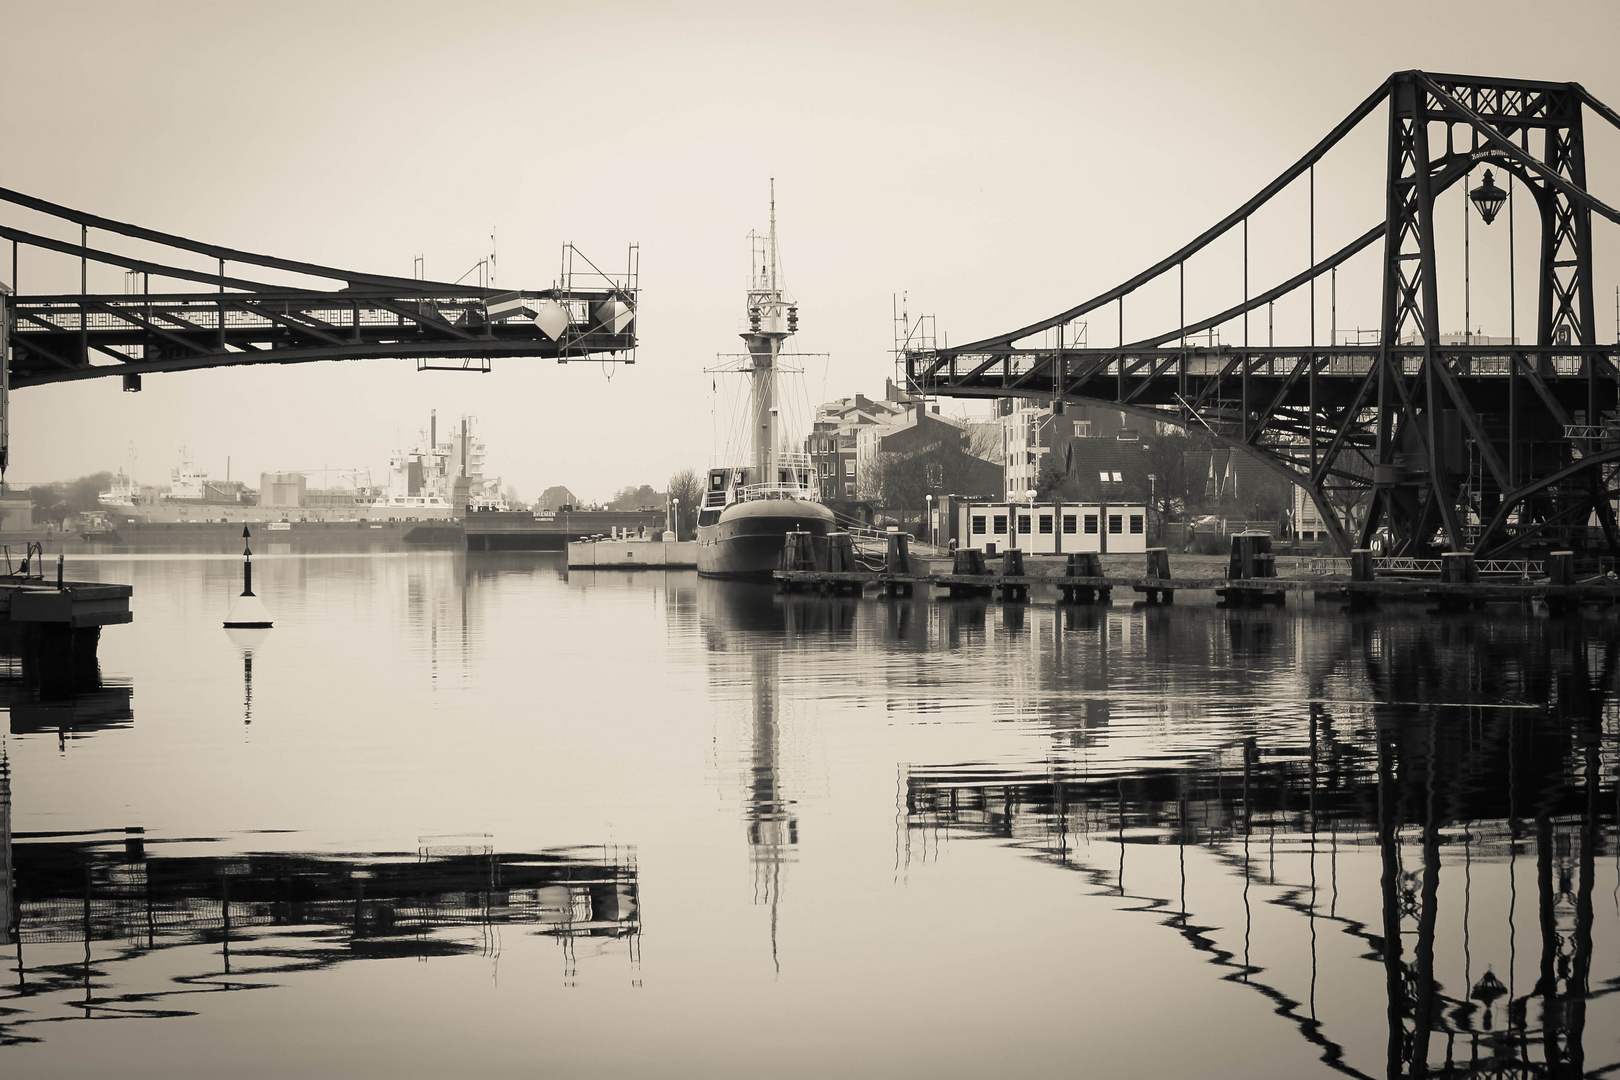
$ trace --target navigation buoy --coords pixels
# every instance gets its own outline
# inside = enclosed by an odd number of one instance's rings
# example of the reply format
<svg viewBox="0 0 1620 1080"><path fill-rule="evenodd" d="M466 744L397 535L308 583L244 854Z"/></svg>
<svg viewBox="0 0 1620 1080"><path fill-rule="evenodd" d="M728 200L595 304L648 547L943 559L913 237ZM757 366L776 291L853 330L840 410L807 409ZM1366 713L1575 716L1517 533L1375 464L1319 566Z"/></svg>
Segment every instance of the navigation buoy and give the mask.
<svg viewBox="0 0 1620 1080"><path fill-rule="evenodd" d="M244 552L243 591L232 606L223 625L228 630L269 630L272 626L272 621L262 602L257 598L252 589L251 551L247 543L251 536L248 527L243 526Z"/></svg>

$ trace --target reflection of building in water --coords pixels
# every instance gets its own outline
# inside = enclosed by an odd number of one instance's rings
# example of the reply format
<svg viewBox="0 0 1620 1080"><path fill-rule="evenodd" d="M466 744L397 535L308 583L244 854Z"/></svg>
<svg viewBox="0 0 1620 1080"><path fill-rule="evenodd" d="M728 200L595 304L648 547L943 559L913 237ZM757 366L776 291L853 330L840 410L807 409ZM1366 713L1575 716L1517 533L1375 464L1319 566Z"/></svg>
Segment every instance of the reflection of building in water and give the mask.
<svg viewBox="0 0 1620 1080"><path fill-rule="evenodd" d="M488 845L424 846L414 854L161 854L164 845L136 831L27 838L11 848L14 877L13 921L7 942L15 947L16 992L0 994L0 1044L37 1039L55 1014L49 1006L69 1001L87 1017L184 1015L187 993L269 986L277 974L325 968L353 959L470 954L498 955L502 933L518 930L559 939L570 978L578 942L620 943L634 963L641 924L634 850L615 855L600 846L500 854ZM217 966L157 975L150 962L127 964L160 951L195 945L218 945ZM82 962L63 962L62 945L84 943ZM199 841L174 841L174 850L196 851ZM195 954L174 954L182 967L195 963Z"/></svg>
<svg viewBox="0 0 1620 1080"><path fill-rule="evenodd" d="M782 733L779 712L780 668L784 614L772 586L702 579L698 580L699 610L710 654L710 681L717 689L731 683L746 693L745 744L738 751L743 770L742 806L754 876L754 901L769 908L773 963L777 961L777 929L785 865L793 861L799 839L795 800L786 793L783 775Z"/></svg>
<svg viewBox="0 0 1620 1080"><path fill-rule="evenodd" d="M973 763L906 771L906 851L936 857L945 831L1009 839L1035 858L1084 873L1100 890L1133 900L1234 980L1264 996L1263 1007L1291 1020L1329 1066L1354 1076L1589 1076L1620 1071L1620 970L1594 971L1594 942L1620 929L1620 907L1599 911L1594 897L1620 896L1615 765L1620 718L1613 697L1620 638L1584 638L1577 624L1445 627L1391 620L1361 624L1351 651L1374 701L1302 704L1304 730L1243 739L1187 766L1114 767L1061 754L1026 767ZM1357 1038L1358 1019L1375 1011L1387 1017L1387 1041Z"/></svg>

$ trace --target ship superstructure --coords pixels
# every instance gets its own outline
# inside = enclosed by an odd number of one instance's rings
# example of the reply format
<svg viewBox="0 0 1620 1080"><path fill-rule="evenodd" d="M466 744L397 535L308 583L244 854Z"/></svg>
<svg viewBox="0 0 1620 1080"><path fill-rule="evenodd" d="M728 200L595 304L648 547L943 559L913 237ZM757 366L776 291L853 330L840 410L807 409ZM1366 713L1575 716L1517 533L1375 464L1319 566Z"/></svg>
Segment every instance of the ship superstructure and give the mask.
<svg viewBox="0 0 1620 1080"><path fill-rule="evenodd" d="M819 484L809 455L786 451L781 431L778 387L784 343L798 331L798 308L780 281L773 180L769 237L751 236L750 284L746 294L748 329L741 334L747 350L740 363L720 369L745 374L749 380L747 415L749 448L746 460L710 468L697 526L699 574L710 577L765 578L778 568L787 531L806 531L822 543L833 522L833 513L819 502Z"/></svg>
<svg viewBox="0 0 1620 1080"><path fill-rule="evenodd" d="M463 416L446 440L439 439L436 410L430 414L430 426L414 446L392 454L387 487L372 506L376 512L389 516L458 517L463 506L470 512L506 510L508 505L501 493L500 478L483 476L487 455L486 445L474 435L474 417Z"/></svg>

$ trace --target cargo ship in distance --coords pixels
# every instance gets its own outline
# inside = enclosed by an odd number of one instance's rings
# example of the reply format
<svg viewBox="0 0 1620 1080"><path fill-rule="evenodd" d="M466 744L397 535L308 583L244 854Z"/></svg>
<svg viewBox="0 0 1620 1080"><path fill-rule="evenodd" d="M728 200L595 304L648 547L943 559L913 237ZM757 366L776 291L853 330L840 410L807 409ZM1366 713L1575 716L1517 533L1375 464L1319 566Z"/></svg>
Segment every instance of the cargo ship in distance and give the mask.
<svg viewBox="0 0 1620 1080"><path fill-rule="evenodd" d="M791 531L808 531L817 547L824 547L835 518L832 511L820 502L819 485L809 454L786 452L779 429L778 388L783 343L798 331L798 309L780 285L773 181L769 238L751 236L750 286L747 292L748 330L741 334L747 349L740 365L722 369L748 375L749 454L747 460L710 468L697 521L697 566L700 577L767 580L780 564L786 534Z"/></svg>

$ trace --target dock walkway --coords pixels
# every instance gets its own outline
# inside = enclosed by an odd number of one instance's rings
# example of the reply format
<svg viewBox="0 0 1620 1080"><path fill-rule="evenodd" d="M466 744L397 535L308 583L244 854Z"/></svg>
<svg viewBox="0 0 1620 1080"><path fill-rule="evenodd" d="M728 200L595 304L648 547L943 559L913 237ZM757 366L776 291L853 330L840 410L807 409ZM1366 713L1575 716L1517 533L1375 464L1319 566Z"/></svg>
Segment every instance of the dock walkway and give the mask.
<svg viewBox="0 0 1620 1080"><path fill-rule="evenodd" d="M1381 602L1433 602L1443 609L1465 609L1492 603L1544 602L1555 613L1587 606L1620 607L1620 581L1611 572L1577 578L1571 553L1552 552L1543 563L1522 565L1516 575L1480 571L1471 554L1449 554L1435 562L1439 572L1428 576L1375 571L1371 552L1358 552L1349 560L1333 560L1351 572L1280 577L1266 537L1245 535L1234 538L1232 555L1221 575L1207 573L1211 560L1201 559L1204 571L1177 577L1171 573L1166 549L1148 548L1144 573L1105 573L1097 555L1074 555L1053 574L1026 573L1022 552L1005 552L999 573L977 552L958 552L949 572L918 571L903 540L896 540L883 570L828 569L806 565L811 560L790 541L784 553L784 568L774 573L780 591L859 596L871 587L888 596L911 596L916 588L947 590L952 597L1000 595L1004 601L1028 601L1031 589L1052 588L1064 603L1109 603L1115 589L1139 594L1148 604L1173 603L1176 592L1213 592L1226 606L1245 607L1285 604L1288 594L1346 602L1353 608L1372 607Z"/></svg>

